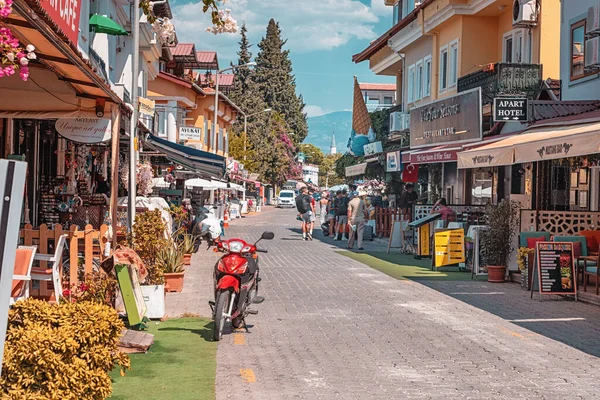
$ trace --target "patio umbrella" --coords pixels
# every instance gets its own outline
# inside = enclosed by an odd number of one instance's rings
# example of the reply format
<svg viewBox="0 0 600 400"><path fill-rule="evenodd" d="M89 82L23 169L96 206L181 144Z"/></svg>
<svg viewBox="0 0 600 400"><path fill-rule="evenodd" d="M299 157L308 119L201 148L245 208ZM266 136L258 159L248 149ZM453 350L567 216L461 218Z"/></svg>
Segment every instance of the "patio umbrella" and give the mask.
<svg viewBox="0 0 600 400"><path fill-rule="evenodd" d="M98 14L95 14L90 18L89 25L92 30L97 33L104 33L109 35L113 35L117 36L122 35L128 35L129 33L121 26L116 22L109 18Z"/></svg>

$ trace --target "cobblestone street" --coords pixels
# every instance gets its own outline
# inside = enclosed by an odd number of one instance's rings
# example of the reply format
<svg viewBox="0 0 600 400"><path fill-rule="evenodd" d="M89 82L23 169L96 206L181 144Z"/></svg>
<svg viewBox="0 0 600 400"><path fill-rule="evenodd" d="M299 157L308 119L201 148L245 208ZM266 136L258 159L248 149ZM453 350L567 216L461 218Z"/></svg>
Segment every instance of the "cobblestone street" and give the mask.
<svg viewBox="0 0 600 400"><path fill-rule="evenodd" d="M227 238L239 237L252 242L265 230L275 231L276 239L260 244L270 252L261 256L261 291L267 300L257 307L260 314L248 317L250 332L226 334L218 346L217 399L390 399L600 399L600 341L600 308L565 300L533 300L515 284L491 284L484 281L471 281L466 272L464 280L397 280L339 253L341 248L316 230L314 242L302 242L294 210L268 210L261 214L234 221L226 232ZM192 313L208 316L212 268L218 255L200 250L186 276L184 292L167 296L170 316ZM367 243L366 252L385 250L381 243Z"/></svg>

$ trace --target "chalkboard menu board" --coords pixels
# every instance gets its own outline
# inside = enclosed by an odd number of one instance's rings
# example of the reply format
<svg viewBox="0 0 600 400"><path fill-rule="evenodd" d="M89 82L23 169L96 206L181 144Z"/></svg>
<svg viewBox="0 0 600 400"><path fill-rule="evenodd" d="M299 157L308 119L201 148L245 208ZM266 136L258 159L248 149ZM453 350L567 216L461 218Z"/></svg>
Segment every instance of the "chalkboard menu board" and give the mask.
<svg viewBox="0 0 600 400"><path fill-rule="evenodd" d="M540 294L576 294L575 273L573 246L572 242L537 242L537 268L539 288Z"/></svg>

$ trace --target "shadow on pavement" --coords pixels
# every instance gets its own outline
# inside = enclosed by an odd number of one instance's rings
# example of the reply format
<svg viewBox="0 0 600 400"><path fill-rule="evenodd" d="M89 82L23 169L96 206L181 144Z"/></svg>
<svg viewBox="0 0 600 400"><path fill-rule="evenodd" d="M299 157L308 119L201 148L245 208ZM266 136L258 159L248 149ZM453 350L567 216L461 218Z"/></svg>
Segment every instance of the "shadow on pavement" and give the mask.
<svg viewBox="0 0 600 400"><path fill-rule="evenodd" d="M431 259L417 260L410 256L397 253L377 252L355 253L341 250L340 254L356 260L397 279L407 279L412 280L471 306L490 313L537 334L556 340L593 356L600 357L600 321L598 317L600 309L596 306L574 301L570 298L555 296L543 296L540 302L538 293L534 293L534 298L530 299L530 292L523 290L517 283L489 283L483 280L472 280L469 272L431 271L429 267ZM535 340L535 336L525 336L515 332L506 332L519 340Z"/></svg>

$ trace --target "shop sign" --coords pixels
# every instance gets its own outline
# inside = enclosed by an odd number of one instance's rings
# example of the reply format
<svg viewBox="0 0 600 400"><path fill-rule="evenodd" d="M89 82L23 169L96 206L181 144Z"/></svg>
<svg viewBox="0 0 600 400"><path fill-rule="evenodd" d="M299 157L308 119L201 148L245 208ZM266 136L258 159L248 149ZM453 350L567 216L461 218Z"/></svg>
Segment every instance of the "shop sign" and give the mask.
<svg viewBox="0 0 600 400"><path fill-rule="evenodd" d="M150 117L154 117L155 109L155 100L151 100L141 97L138 98L139 102L139 107L138 107L140 115L145 115Z"/></svg>
<svg viewBox="0 0 600 400"><path fill-rule="evenodd" d="M189 140L193 140L198 141L201 139L201 128L193 127L180 127L179 130L179 140L185 141Z"/></svg>
<svg viewBox="0 0 600 400"><path fill-rule="evenodd" d="M410 157L411 163L416 164L441 163L456 161L457 159L457 151L433 151L435 152L413 153Z"/></svg>
<svg viewBox="0 0 600 400"><path fill-rule="evenodd" d="M65 138L75 142L88 144L106 142L112 137L111 123L111 119L99 118L65 118L63 119L58 119L55 124L55 128L58 133Z"/></svg>
<svg viewBox="0 0 600 400"><path fill-rule="evenodd" d="M476 88L459 94L436 101L410 111L410 145L411 149L451 143L460 143L480 141L482 137L482 123L481 88Z"/></svg>
<svg viewBox="0 0 600 400"><path fill-rule="evenodd" d="M364 151L364 155L367 156L377 154L382 152L383 151L382 147L382 143L379 141L375 142L369 143L363 146Z"/></svg>
<svg viewBox="0 0 600 400"><path fill-rule="evenodd" d="M367 166L367 162L363 163L347 167L346 166L345 172L345 176L348 177L361 175L365 174Z"/></svg>
<svg viewBox="0 0 600 400"><path fill-rule="evenodd" d="M494 98L494 121L498 122L509 121L528 121L528 102L526 98Z"/></svg>
<svg viewBox="0 0 600 400"><path fill-rule="evenodd" d="M399 151L396 151L392 152L388 152L387 155L386 172L395 172L400 171L400 153Z"/></svg>
<svg viewBox="0 0 600 400"><path fill-rule="evenodd" d="M82 0L43 0L37 2L46 12L48 15L57 26L69 39L73 44L77 45L78 43L79 28Z"/></svg>
<svg viewBox="0 0 600 400"><path fill-rule="evenodd" d="M577 294L577 289L574 279L577 275L575 269L573 244L570 242L538 242L536 246L536 254L537 258L536 267L538 289L540 294Z"/></svg>

